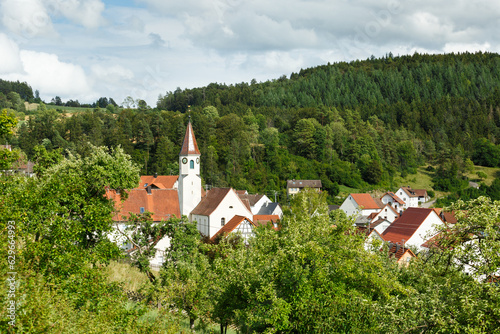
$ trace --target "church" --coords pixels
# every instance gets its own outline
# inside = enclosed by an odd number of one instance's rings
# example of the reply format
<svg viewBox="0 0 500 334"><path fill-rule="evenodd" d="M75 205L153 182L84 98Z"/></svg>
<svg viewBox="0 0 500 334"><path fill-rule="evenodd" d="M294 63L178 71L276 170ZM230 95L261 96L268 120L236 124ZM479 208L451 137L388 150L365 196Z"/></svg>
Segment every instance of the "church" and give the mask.
<svg viewBox="0 0 500 334"><path fill-rule="evenodd" d="M119 194L111 190L107 192L109 198L114 200L116 213L113 219L120 229L125 227L129 213L141 214L147 211L152 213L153 221L158 222L174 217L187 216L190 221L195 221L200 234L214 239L217 235L238 231L243 234L244 241L253 235L253 228L259 224L271 222L275 225L282 215L281 207L277 203L273 203L266 195L259 195L249 194L244 190L235 190L231 188L213 188L206 192L202 186L201 173L201 154L198 147L192 125L189 120L179 155L179 176L150 175L141 177L138 187L128 190L128 198L122 202ZM159 266L163 263L163 253L170 245L167 237L157 243L157 257L151 261L152 267ZM115 241L122 245L124 249L130 248L119 235L115 233Z"/></svg>

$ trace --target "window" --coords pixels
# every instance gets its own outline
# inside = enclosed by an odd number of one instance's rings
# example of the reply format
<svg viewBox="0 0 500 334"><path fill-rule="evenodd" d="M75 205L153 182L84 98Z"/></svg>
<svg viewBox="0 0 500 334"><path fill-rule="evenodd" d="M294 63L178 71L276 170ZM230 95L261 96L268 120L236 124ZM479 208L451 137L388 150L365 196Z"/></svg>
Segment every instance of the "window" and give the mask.
<svg viewBox="0 0 500 334"><path fill-rule="evenodd" d="M194 169L194 160L190 160L190 169Z"/></svg>
<svg viewBox="0 0 500 334"><path fill-rule="evenodd" d="M233 209L233 206L229 206L230 209Z"/></svg>
<svg viewBox="0 0 500 334"><path fill-rule="evenodd" d="M221 218L221 226L224 226L225 224L225 218Z"/></svg>
<svg viewBox="0 0 500 334"><path fill-rule="evenodd" d="M142 215L145 211L145 208L144 207L140 207L140 212Z"/></svg>

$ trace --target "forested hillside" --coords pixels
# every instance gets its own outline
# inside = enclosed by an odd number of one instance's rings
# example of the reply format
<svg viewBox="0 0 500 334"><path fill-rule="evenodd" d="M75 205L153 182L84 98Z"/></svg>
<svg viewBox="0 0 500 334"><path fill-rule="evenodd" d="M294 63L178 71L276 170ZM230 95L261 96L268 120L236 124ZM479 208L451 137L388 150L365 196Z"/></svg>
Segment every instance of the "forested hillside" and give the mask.
<svg viewBox="0 0 500 334"><path fill-rule="evenodd" d="M331 195L335 195L340 184L356 188L377 187L393 188L393 176L414 173L417 166L427 163L440 166L443 175L457 179L474 162L484 164L484 154L473 153L480 149L492 153L487 165L499 166L500 152L496 145L500 134L500 56L490 52L439 55L387 56L380 59L331 64L308 69L272 81L244 83L234 85L214 84L199 88L177 90L160 97L154 110L144 105L136 109L124 109L117 113L99 108L65 117L52 110L42 110L20 125L16 136L8 139L33 159L35 145L43 143L47 149L68 149L84 155L88 153L88 144L112 146L121 145L141 167L141 173L177 174L177 156L187 121L187 109L191 105L191 118L202 156L202 176L205 182L213 186L230 186L251 191L283 191L287 179L320 179Z"/></svg>

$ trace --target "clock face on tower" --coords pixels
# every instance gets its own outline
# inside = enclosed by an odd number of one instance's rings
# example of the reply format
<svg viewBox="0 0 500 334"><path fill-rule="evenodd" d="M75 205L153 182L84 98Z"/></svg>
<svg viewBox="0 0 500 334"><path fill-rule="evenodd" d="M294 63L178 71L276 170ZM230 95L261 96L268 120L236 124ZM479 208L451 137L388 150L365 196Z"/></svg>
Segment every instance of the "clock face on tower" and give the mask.
<svg viewBox="0 0 500 334"><path fill-rule="evenodd" d="M199 156L196 160L196 163L199 164L200 160Z"/></svg>
<svg viewBox="0 0 500 334"><path fill-rule="evenodd" d="M187 159L185 156L182 160L182 163L185 164L186 164L188 160Z"/></svg>

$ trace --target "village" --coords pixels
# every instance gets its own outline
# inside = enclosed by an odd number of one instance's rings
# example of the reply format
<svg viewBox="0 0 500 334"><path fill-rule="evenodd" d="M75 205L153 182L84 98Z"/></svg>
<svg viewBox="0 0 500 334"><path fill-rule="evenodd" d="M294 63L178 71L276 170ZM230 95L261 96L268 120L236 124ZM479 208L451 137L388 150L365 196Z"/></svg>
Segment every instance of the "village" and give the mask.
<svg viewBox="0 0 500 334"><path fill-rule="evenodd" d="M207 191L203 188L200 173L200 153L190 121L187 127L179 157L179 175L142 175L138 187L129 190L127 199L122 202L120 194L111 189L107 189L107 196L115 202L116 213L113 218L115 225L115 233L110 237L126 252L133 252L134 248L124 233L129 213L140 214L151 212L155 223L174 217L186 216L191 221L195 221L200 234L214 240L232 233L239 233L246 244L254 234L254 228L261 225L271 224L274 229L279 229L283 211L279 203L273 202L268 196L260 194L250 194L245 190L238 190L231 188L213 188ZM432 246L440 227L447 223L456 222L452 214L425 207L430 199L425 189L413 189L408 186L402 186L395 192L387 192L380 197L374 199L369 193L350 193L340 206L330 206L329 210L341 210L352 219L357 231L365 236L365 249L370 250L374 244L380 248L385 243L389 247L388 256L403 264L408 262L421 251L426 251ZM287 196L291 197L307 188L322 192L321 180L287 180ZM164 263L170 243L170 239L166 236L155 243L156 256L150 260L151 268L159 270Z"/></svg>

